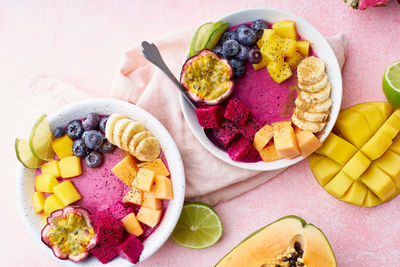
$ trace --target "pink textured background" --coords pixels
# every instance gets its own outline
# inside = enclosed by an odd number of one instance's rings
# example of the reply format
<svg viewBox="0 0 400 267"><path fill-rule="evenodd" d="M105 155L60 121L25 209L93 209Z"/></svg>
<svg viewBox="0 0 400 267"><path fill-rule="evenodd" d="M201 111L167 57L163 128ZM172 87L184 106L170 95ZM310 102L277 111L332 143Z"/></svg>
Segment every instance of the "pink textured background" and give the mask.
<svg viewBox="0 0 400 267"><path fill-rule="evenodd" d="M13 144L14 136L26 136L31 124L37 113L28 106L22 106L18 100L29 94L27 84L31 75L41 73L63 80L91 93L101 92L106 94L121 54L132 44L145 40L152 40L162 33L186 25L196 25L225 13L249 7L267 7L284 9L305 18L325 35L332 35L340 31L345 32L350 40L347 62L344 68L344 90L343 107L365 101L385 101L381 88L381 80L385 67L394 61L400 59L400 6L393 0L388 8L377 8L364 11L355 11L345 6L342 0L323 1L319 0L221 1L150 1L146 0L124 1L14 1L0 0L0 109L2 148L1 202L2 217L0 224L2 239L0 243L0 261L2 266L58 266L32 240L20 220L15 197L15 179L17 164L14 157ZM212 266L238 242L250 233L282 216L296 214L321 228L329 239L337 258L338 266L400 266L400 197L375 208L360 208L338 201L326 193L317 183L310 172L307 161L303 161L269 182L252 191L215 207L224 224L224 234L222 240L214 246L200 251L179 247L169 240L155 255L139 266Z"/></svg>

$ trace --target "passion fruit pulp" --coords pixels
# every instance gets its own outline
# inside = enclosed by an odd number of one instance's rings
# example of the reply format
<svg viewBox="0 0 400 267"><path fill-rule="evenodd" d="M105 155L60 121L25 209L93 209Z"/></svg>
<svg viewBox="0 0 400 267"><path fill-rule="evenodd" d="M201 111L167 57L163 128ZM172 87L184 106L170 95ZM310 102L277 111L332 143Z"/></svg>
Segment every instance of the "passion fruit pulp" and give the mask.
<svg viewBox="0 0 400 267"><path fill-rule="evenodd" d="M233 70L227 59L221 58L215 53L207 49L204 49L198 54L188 59L182 68L180 82L187 91L188 95L196 102L199 104L212 105L218 104L225 99L232 93L234 85L232 80Z"/></svg>

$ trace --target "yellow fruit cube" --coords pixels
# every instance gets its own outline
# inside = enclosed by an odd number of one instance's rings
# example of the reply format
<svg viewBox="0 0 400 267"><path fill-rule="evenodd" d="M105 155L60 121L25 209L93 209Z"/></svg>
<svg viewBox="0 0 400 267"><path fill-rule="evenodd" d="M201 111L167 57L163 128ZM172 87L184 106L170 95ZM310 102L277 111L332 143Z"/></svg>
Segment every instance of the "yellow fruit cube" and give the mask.
<svg viewBox="0 0 400 267"><path fill-rule="evenodd" d="M312 154L313 152L319 148L322 144L319 140L311 131L305 130L304 131L300 131L296 133L295 132L296 140L297 144L301 154L302 154L303 158L305 158Z"/></svg>
<svg viewBox="0 0 400 267"><path fill-rule="evenodd" d="M314 168L318 162L322 160L324 158L326 158L324 156L314 153L308 157L309 161L310 168Z"/></svg>
<svg viewBox="0 0 400 267"><path fill-rule="evenodd" d="M400 156L390 150L387 150L381 157L374 161L374 164L383 171L390 176L395 183L397 188L400 188Z"/></svg>
<svg viewBox="0 0 400 267"><path fill-rule="evenodd" d="M78 176L82 174L81 161L80 157L74 156L69 156L62 158L59 163L59 166L62 178L70 178Z"/></svg>
<svg viewBox="0 0 400 267"><path fill-rule="evenodd" d="M316 179L321 186L325 186L340 170L342 166L336 162L328 158L321 156L322 158L318 161L316 162L312 168L312 171ZM312 164L312 158L319 155L315 154L312 156L310 156L310 167Z"/></svg>
<svg viewBox="0 0 400 267"><path fill-rule="evenodd" d="M64 208L66 206L53 194L52 194L45 199L44 206L44 216L46 217L52 213L53 211Z"/></svg>
<svg viewBox="0 0 400 267"><path fill-rule="evenodd" d="M135 214L134 213L130 213L121 219L123 226L128 233L132 235L139 236L144 233L143 229L141 225L136 218Z"/></svg>
<svg viewBox="0 0 400 267"><path fill-rule="evenodd" d="M269 144L264 148L260 151L259 152L261 157L264 162L269 162L281 159L283 157L281 157L277 154L275 145L273 142Z"/></svg>
<svg viewBox="0 0 400 267"><path fill-rule="evenodd" d="M39 213L43 211L44 208L45 198L44 194L41 192L35 191L32 197L32 206L35 213Z"/></svg>
<svg viewBox="0 0 400 267"><path fill-rule="evenodd" d="M138 167L136 159L132 156L128 154L127 156L114 166L111 170L117 177L129 187L131 187L132 183L136 176L138 169Z"/></svg>
<svg viewBox="0 0 400 267"><path fill-rule="evenodd" d="M268 64L267 69L271 77L275 82L280 83L291 77L292 73L292 72L288 63L283 61L284 60L279 60L277 61L270 61Z"/></svg>
<svg viewBox="0 0 400 267"><path fill-rule="evenodd" d="M51 175L57 178L61 176L61 175L59 167L59 161L57 160L53 160L46 163L41 166L41 172L47 174Z"/></svg>
<svg viewBox="0 0 400 267"><path fill-rule="evenodd" d="M400 135L398 135L393 141L392 145L390 147L391 150L397 154L400 155Z"/></svg>
<svg viewBox="0 0 400 267"><path fill-rule="evenodd" d="M386 102L373 102L369 104L371 104L377 107L379 110L382 116L383 120L386 120L392 112L394 108L392 105Z"/></svg>
<svg viewBox="0 0 400 267"><path fill-rule="evenodd" d="M400 117L398 117L394 112L383 124L376 133L379 134L377 133L388 136L387 137L387 138L392 139L396 137L400 130Z"/></svg>
<svg viewBox="0 0 400 267"><path fill-rule="evenodd" d="M262 57L261 61L260 62L256 64L252 64L254 69L254 70L258 71L257 70L267 67L267 66L269 62L269 60L265 51L262 51L260 50Z"/></svg>
<svg viewBox="0 0 400 267"><path fill-rule="evenodd" d="M368 191L365 198L363 205L363 206L368 207L376 206L377 205L382 203L383 201L376 196L372 191Z"/></svg>
<svg viewBox="0 0 400 267"><path fill-rule="evenodd" d="M168 178L165 176L161 175L157 175L155 178L155 182L153 188L154 197L160 199L167 199L171 200L174 198L173 194L173 190L172 181Z"/></svg>
<svg viewBox="0 0 400 267"><path fill-rule="evenodd" d="M262 47L261 46L260 51L264 53L269 61L276 61L280 60L283 61L284 57L283 47L285 43L283 39L276 34L272 34Z"/></svg>
<svg viewBox="0 0 400 267"><path fill-rule="evenodd" d="M276 149L277 154L281 157L294 157L300 154L293 128L290 125L289 127L285 127L280 129L280 131L274 131L274 141Z"/></svg>
<svg viewBox="0 0 400 267"><path fill-rule="evenodd" d="M292 39L287 38L283 38L285 39L282 39L282 51L284 55L284 56L291 57L296 53L296 41Z"/></svg>
<svg viewBox="0 0 400 267"><path fill-rule="evenodd" d="M273 137L273 129L270 125L266 124L265 126L255 133L253 144L257 151L261 151Z"/></svg>
<svg viewBox="0 0 400 267"><path fill-rule="evenodd" d="M309 52L310 42L305 40L299 40L301 41L297 41L296 44L297 51L301 53L304 56L308 56L309 54Z"/></svg>
<svg viewBox="0 0 400 267"><path fill-rule="evenodd" d="M52 143L52 146L54 151L58 157L59 159L63 159L65 157L74 155L73 154L72 148L73 142L73 140L67 135L62 136L64 137L55 138Z"/></svg>
<svg viewBox="0 0 400 267"><path fill-rule="evenodd" d="M378 108L374 105L370 103L361 103L363 104L356 105L349 108L347 109L352 110L358 112L364 115L372 132L376 132L376 130L380 128L384 121L384 120Z"/></svg>
<svg viewBox="0 0 400 267"><path fill-rule="evenodd" d="M138 213L137 214L136 219L141 222L151 227L154 227L159 223L161 216L162 211L161 210L157 210L151 209L145 207L141 207Z"/></svg>
<svg viewBox="0 0 400 267"><path fill-rule="evenodd" d="M359 151L344 165L343 170L346 174L350 176L353 180L357 180L361 175L369 166L371 162L362 152Z"/></svg>
<svg viewBox="0 0 400 267"><path fill-rule="evenodd" d="M362 206L364 202L364 200L367 194L368 190L366 186L362 183L358 181L355 181L351 186L349 190L346 193L341 199L342 200L351 204L356 204L354 205Z"/></svg>
<svg viewBox="0 0 400 267"><path fill-rule="evenodd" d="M153 192L144 192L143 197L143 201L142 206L145 207L153 209L161 209L162 203L160 199L155 198L155 197Z"/></svg>
<svg viewBox="0 0 400 267"><path fill-rule="evenodd" d="M344 165L353 155L358 150L354 146L345 140L332 133L331 132L323 144L320 148L316 150L316 153L323 155L333 160L342 165Z"/></svg>
<svg viewBox="0 0 400 267"><path fill-rule="evenodd" d="M297 39L297 34L294 21L286 20L284 21L282 21L273 23L272 28L275 33L284 38L289 38L295 40Z"/></svg>
<svg viewBox="0 0 400 267"><path fill-rule="evenodd" d="M35 177L35 187L36 191L43 192L52 193L53 191L54 186L55 186L59 183L55 177L51 175L47 174L41 174Z"/></svg>
<svg viewBox="0 0 400 267"><path fill-rule="evenodd" d="M378 158L383 155L384 152L389 148L392 143L392 140L387 137L384 133L380 133L379 130L372 138L368 140L368 141L360 150L367 156L372 160L374 160Z"/></svg>
<svg viewBox="0 0 400 267"><path fill-rule="evenodd" d="M371 137L373 133L370 129L367 121L361 113L350 111L347 112L341 113L335 125L336 132L358 148L359 148Z"/></svg>
<svg viewBox="0 0 400 267"><path fill-rule="evenodd" d="M132 184L132 186L133 186L141 190L146 192L150 192L153 184L154 183L155 173L154 171L140 168Z"/></svg>
<svg viewBox="0 0 400 267"><path fill-rule="evenodd" d="M134 187L132 187L124 197L123 200L124 202L138 205L142 205L143 199L143 192L140 190Z"/></svg>
<svg viewBox="0 0 400 267"><path fill-rule="evenodd" d="M367 171L362 174L360 178L362 182L382 200L384 201L389 199L396 191L396 186L391 178L381 170L373 164L367 169Z"/></svg>
<svg viewBox="0 0 400 267"><path fill-rule="evenodd" d="M149 162L145 162L138 164L138 167L141 168L151 170L155 172L155 175L160 175L169 176L170 174L169 170L168 169L161 158L158 158L153 161Z"/></svg>
<svg viewBox="0 0 400 267"><path fill-rule="evenodd" d="M276 35L272 29L264 29L263 34L259 41L257 43L258 48L261 49L261 48L266 46L271 40L271 37L274 35Z"/></svg>
<svg viewBox="0 0 400 267"><path fill-rule="evenodd" d="M273 122L271 125L272 129L273 127L274 135L276 135L279 131L280 133L280 130L287 127L291 127L291 121L289 120L287 121L283 121Z"/></svg>
<svg viewBox="0 0 400 267"><path fill-rule="evenodd" d="M349 188L353 182L353 181L347 174L342 171L340 171L329 183L324 186L325 190L335 197L338 198L342 197L346 192Z"/></svg>
<svg viewBox="0 0 400 267"><path fill-rule="evenodd" d="M53 188L54 194L63 204L65 206L67 206L81 199L81 196L71 182L72 181L67 180L57 185Z"/></svg>
<svg viewBox="0 0 400 267"><path fill-rule="evenodd" d="M294 71L296 70L298 65L302 60L304 57L304 56L297 52L295 52L294 55L287 58L286 61L289 65L292 71Z"/></svg>

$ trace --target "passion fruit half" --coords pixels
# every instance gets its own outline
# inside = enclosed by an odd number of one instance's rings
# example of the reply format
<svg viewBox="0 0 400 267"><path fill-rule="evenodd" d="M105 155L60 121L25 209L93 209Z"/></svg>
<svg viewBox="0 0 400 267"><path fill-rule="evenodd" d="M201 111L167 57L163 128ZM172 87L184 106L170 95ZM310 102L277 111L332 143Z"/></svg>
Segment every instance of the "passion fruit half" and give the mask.
<svg viewBox="0 0 400 267"><path fill-rule="evenodd" d="M187 91L188 96L199 104L208 105L214 105L219 103L228 97L232 93L234 85L232 80L233 74L233 70L227 59L221 58L215 53L207 49L203 49L201 52L187 60L182 68L180 82Z"/></svg>

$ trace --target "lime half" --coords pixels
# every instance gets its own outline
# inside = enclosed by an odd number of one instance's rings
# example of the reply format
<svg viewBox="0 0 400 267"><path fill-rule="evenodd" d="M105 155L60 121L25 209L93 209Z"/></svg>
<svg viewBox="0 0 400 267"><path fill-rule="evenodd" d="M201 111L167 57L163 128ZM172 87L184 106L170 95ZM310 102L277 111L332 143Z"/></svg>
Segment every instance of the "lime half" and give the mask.
<svg viewBox="0 0 400 267"><path fill-rule="evenodd" d="M44 160L50 160L54 159L54 153L52 147L52 134L48 122L46 114L43 114L37 121L34 125L31 132L29 140L29 146L33 154L38 158Z"/></svg>
<svg viewBox="0 0 400 267"><path fill-rule="evenodd" d="M390 65L385 71L382 82L382 87L385 95L389 103L398 108L400 108L400 61L397 61Z"/></svg>
<svg viewBox="0 0 400 267"><path fill-rule="evenodd" d="M222 223L217 213L210 207L202 203L194 202L184 204L179 220L171 236L174 242L184 247L195 249L202 249L213 245L221 238L223 230Z"/></svg>
<svg viewBox="0 0 400 267"><path fill-rule="evenodd" d="M34 156L29 147L28 141L24 140L21 140L17 138L15 140L15 147L16 155L18 159L25 167L30 168L37 168L41 166L44 162L36 157L37 156Z"/></svg>

